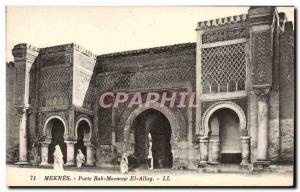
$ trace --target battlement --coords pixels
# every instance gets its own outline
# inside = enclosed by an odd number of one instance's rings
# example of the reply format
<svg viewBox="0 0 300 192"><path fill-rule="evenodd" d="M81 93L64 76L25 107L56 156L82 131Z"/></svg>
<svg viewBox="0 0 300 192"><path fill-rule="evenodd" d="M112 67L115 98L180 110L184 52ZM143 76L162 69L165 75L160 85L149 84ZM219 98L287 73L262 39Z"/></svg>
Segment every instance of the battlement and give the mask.
<svg viewBox="0 0 300 192"><path fill-rule="evenodd" d="M66 44L54 46L49 47L41 48L41 53L57 52L60 51L70 50L74 49L90 57L94 57L92 58L96 59L96 55L94 54L90 51L77 44L73 43L69 43L71 44Z"/></svg>
<svg viewBox="0 0 300 192"><path fill-rule="evenodd" d="M237 23L247 22L248 20L248 14L242 14L240 15L231 16L227 17L214 19L213 20L203 21L198 22L196 30L200 30L212 28L227 25Z"/></svg>
<svg viewBox="0 0 300 192"><path fill-rule="evenodd" d="M38 48L32 45L24 43L20 43L20 44L15 45L13 49L30 49L36 51L40 51L40 48Z"/></svg>
<svg viewBox="0 0 300 192"><path fill-rule="evenodd" d="M96 59L97 55L96 55L90 51L81 46L77 44L73 44L75 50L76 50L90 57L94 57L92 58Z"/></svg>
<svg viewBox="0 0 300 192"><path fill-rule="evenodd" d="M41 48L41 53L57 52L58 51L70 50L74 47L73 46L72 44L65 44L63 45L58 45L49 47Z"/></svg>

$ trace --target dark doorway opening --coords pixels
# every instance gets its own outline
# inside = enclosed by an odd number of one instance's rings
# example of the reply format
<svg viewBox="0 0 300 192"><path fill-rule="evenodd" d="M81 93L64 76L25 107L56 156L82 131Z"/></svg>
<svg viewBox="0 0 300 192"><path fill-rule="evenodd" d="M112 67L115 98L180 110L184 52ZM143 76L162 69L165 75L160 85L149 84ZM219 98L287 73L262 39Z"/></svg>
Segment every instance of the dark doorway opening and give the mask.
<svg viewBox="0 0 300 192"><path fill-rule="evenodd" d="M63 154L63 159L65 164L67 160L67 148L65 143L64 142L64 126L62 122L58 119L53 119L49 121L47 125L47 129L51 129L51 134L52 136L50 145L49 143L48 154L48 163L52 163L54 162L54 158L53 154L55 150L55 146L58 145L59 145L61 150Z"/></svg>
<svg viewBox="0 0 300 192"><path fill-rule="evenodd" d="M151 109L145 111L136 118L133 124L135 130L134 134L135 142L135 152L134 154L140 162L140 166L149 167L148 154L149 156L149 145L150 147L148 136L150 133L152 140L152 147L153 167L154 169L169 168L173 167L173 155L171 151L171 145L170 143L172 131L171 130L171 126L167 118L160 112L156 110Z"/></svg>
<svg viewBox="0 0 300 192"><path fill-rule="evenodd" d="M241 153L221 153L221 162L224 163L241 163L241 158L242 160Z"/></svg>

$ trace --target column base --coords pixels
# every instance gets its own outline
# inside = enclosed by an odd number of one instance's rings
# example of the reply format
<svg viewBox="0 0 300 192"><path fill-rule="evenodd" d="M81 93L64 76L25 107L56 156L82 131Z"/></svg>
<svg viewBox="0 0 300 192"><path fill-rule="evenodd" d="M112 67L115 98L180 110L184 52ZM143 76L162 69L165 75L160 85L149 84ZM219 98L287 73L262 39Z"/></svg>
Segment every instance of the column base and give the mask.
<svg viewBox="0 0 300 192"><path fill-rule="evenodd" d="M240 169L243 171L249 172L247 171L252 171L252 165L249 163L242 163L240 165Z"/></svg>
<svg viewBox="0 0 300 192"><path fill-rule="evenodd" d="M207 163L209 162L205 161L200 161L198 165L198 168L203 168L207 167Z"/></svg>
<svg viewBox="0 0 300 192"><path fill-rule="evenodd" d="M208 161L200 161L199 165L207 165Z"/></svg>
<svg viewBox="0 0 300 192"><path fill-rule="evenodd" d="M27 161L20 161L16 163L14 164L16 165L27 165L31 164Z"/></svg>
<svg viewBox="0 0 300 192"><path fill-rule="evenodd" d="M212 161L214 162L208 162L208 164L213 165L218 165L220 163L216 161Z"/></svg>
<svg viewBox="0 0 300 192"><path fill-rule="evenodd" d="M254 162L253 165L253 169L256 170L269 170L269 166L271 165L271 161L267 160L258 160Z"/></svg>
<svg viewBox="0 0 300 192"><path fill-rule="evenodd" d="M44 163L40 163L39 166L50 167L54 165L52 164L51 164L43 162Z"/></svg>

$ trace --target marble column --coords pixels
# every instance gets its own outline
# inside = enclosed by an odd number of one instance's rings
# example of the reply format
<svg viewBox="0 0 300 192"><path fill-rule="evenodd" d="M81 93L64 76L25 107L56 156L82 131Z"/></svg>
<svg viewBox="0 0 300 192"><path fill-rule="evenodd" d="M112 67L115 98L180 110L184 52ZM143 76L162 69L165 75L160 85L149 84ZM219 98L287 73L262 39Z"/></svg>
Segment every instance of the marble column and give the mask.
<svg viewBox="0 0 300 192"><path fill-rule="evenodd" d="M73 141L65 141L65 142L67 146L67 160L66 165L72 165L76 164L74 162L74 144L77 142Z"/></svg>
<svg viewBox="0 0 300 192"><path fill-rule="evenodd" d="M86 149L86 165L89 166L94 166L94 160L93 145L90 143L85 143Z"/></svg>
<svg viewBox="0 0 300 192"><path fill-rule="evenodd" d="M220 155L220 140L211 140L209 141L211 144L211 161L209 163L213 164L217 164L219 163Z"/></svg>
<svg viewBox="0 0 300 192"><path fill-rule="evenodd" d="M52 142L48 141L45 141L40 143L41 145L41 161L40 165L47 165L48 163L48 154L49 144Z"/></svg>
<svg viewBox="0 0 300 192"><path fill-rule="evenodd" d="M17 109L19 116L19 162L16 164L24 164L28 163L27 154L27 114L28 116L27 112L28 108L22 107L21 108L17 108Z"/></svg>
<svg viewBox="0 0 300 192"><path fill-rule="evenodd" d="M250 154L250 137L248 136L242 136L241 138L240 136L242 148L242 158L241 165L247 165L251 162L249 162Z"/></svg>
<svg viewBox="0 0 300 192"><path fill-rule="evenodd" d="M257 161L260 162L269 162L268 151L268 146L269 134L268 136L269 128L269 120L268 115L269 117L268 110L268 102L270 90L270 87L255 87L254 90L257 96L258 102L258 107L257 116L258 114L257 123L258 127L257 142Z"/></svg>
<svg viewBox="0 0 300 192"><path fill-rule="evenodd" d="M200 149L200 164L206 164L208 160L208 137L206 136L201 136L199 137Z"/></svg>

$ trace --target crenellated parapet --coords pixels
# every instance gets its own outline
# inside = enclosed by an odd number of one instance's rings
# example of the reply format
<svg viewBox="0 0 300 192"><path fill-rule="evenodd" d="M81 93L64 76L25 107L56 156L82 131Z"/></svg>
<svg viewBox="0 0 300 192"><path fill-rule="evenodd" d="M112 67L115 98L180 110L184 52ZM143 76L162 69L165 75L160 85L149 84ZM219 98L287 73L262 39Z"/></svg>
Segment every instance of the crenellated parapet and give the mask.
<svg viewBox="0 0 300 192"><path fill-rule="evenodd" d="M231 24L247 22L248 20L248 15L246 14L242 14L240 15L232 16L221 18L219 18L211 20L198 22L196 30L202 30L211 29L217 27L223 26Z"/></svg>
<svg viewBox="0 0 300 192"><path fill-rule="evenodd" d="M196 30L197 31L202 34L201 37L201 43L203 44L220 42L234 40L236 39L249 38L249 33L247 29L247 25L249 21L249 17L248 14L242 14L240 15L231 16L229 17L219 18L211 20L198 22L198 24Z"/></svg>
<svg viewBox="0 0 300 192"><path fill-rule="evenodd" d="M97 56L95 54L81 46L77 44L72 44L75 50L76 50L88 56L94 58L92 59L96 59Z"/></svg>
<svg viewBox="0 0 300 192"><path fill-rule="evenodd" d="M22 44L18 44L14 46L14 49L26 49L24 48L36 51L39 51L41 49L39 48L38 48L32 45L24 43L20 43Z"/></svg>
<svg viewBox="0 0 300 192"><path fill-rule="evenodd" d="M66 44L54 46L43 48L41 49L41 53L52 53L64 51L70 51L74 49L90 57L94 57L92 58L96 59L96 55L90 51L77 44L73 43L69 43L71 44Z"/></svg>
<svg viewBox="0 0 300 192"><path fill-rule="evenodd" d="M41 48L41 53L49 53L63 51L72 50L73 46L73 44L63 44L65 45L61 45L53 46L49 47Z"/></svg>
<svg viewBox="0 0 300 192"><path fill-rule="evenodd" d="M21 44L19 44L15 45L13 49L12 48L12 53L14 57L14 60L16 63L17 66L19 62L26 62L33 63L38 55L40 50L40 49L29 44L23 43Z"/></svg>

